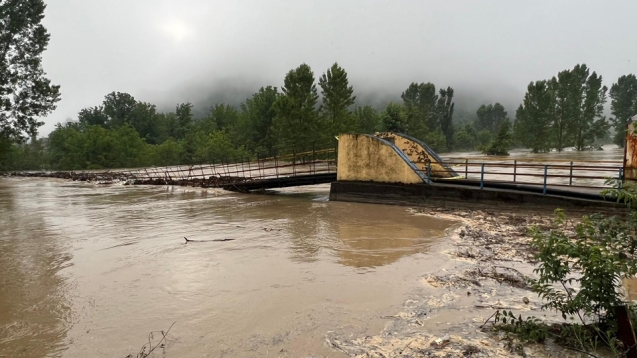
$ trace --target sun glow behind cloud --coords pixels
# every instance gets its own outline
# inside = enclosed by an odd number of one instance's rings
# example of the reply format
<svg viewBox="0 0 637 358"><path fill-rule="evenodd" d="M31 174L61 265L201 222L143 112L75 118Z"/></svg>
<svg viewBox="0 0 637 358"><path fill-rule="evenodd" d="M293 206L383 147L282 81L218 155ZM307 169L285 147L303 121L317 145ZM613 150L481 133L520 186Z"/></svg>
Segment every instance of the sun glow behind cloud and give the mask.
<svg viewBox="0 0 637 358"><path fill-rule="evenodd" d="M177 19L174 19L161 23L160 27L164 35L168 38L177 43L180 43L194 37L195 36L195 32L194 28L185 22L181 20Z"/></svg>

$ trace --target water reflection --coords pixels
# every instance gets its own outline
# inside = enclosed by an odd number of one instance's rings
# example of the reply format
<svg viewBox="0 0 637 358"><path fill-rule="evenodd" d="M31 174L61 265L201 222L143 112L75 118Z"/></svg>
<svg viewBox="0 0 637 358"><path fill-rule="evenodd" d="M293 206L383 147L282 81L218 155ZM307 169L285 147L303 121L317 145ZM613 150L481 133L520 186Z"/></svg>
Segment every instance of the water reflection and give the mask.
<svg viewBox="0 0 637 358"><path fill-rule="evenodd" d="M69 263L70 257L56 240L51 240L51 234L41 212L45 207L33 204L40 199L32 191L17 192L0 178L0 273L0 349L0 353L7 357L41 357L47 355L60 356L67 330L71 323L71 313L67 297L68 283L60 273Z"/></svg>
<svg viewBox="0 0 637 358"><path fill-rule="evenodd" d="M261 225L263 230L275 236L284 237L288 240L291 259L301 262L315 262L323 251L337 257L340 264L359 268L383 266L394 262L406 256L425 251L432 242L444 235L444 229L453 224L448 221L426 217L406 215L404 208L392 206L360 204L337 202L327 203L327 193L290 193L284 192L277 195L246 195L242 199L246 202L235 210L226 211L218 213L233 221L243 220Z"/></svg>
<svg viewBox="0 0 637 358"><path fill-rule="evenodd" d="M345 265L357 267L373 267L386 265L396 261L405 256L420 252L425 251L428 245L431 241L431 237L423 237L423 231L412 227L405 227L393 224L382 224L372 227L358 227L349 223L340 223L338 229L338 237L345 246L337 251L340 258L339 262Z"/></svg>

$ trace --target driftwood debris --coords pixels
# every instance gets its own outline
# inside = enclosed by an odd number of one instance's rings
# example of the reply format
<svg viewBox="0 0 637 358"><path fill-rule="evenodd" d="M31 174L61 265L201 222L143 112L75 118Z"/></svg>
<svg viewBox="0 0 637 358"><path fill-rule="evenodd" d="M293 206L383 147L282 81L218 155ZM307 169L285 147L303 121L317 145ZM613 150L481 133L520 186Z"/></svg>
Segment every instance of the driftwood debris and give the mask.
<svg viewBox="0 0 637 358"><path fill-rule="evenodd" d="M229 241L233 241L236 239L230 239L228 238L224 239L206 240L197 240L189 239L186 237L184 237L185 241L185 244L187 244L191 242L222 242Z"/></svg>
<svg viewBox="0 0 637 358"><path fill-rule="evenodd" d="M146 358L150 356L156 348L165 348L166 343L168 334L176 322L173 322L167 331L154 331L149 333L148 338L148 342L143 345L140 350L138 354L134 356L130 354L124 358ZM161 338L157 344L153 345L153 341L155 338L155 333L161 333Z"/></svg>

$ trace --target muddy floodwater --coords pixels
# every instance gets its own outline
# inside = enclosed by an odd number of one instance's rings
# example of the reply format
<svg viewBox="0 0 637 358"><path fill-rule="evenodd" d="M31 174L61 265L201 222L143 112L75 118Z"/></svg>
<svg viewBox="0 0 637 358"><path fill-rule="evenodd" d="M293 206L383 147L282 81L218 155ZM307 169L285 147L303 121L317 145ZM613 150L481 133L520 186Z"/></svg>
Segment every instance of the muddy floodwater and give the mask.
<svg viewBox="0 0 637 358"><path fill-rule="evenodd" d="M166 346L156 357L287 356L345 356L325 345L325 334L331 331L354 335L377 334L386 322L380 317L395 314L422 274L436 267L443 258L429 253L431 247L445 239L445 230L454 225L453 221L414 215L403 207L327 202L329 186L319 186L264 195L250 195L225 192L221 190L159 186L153 187L103 186L52 179L0 179L0 357L124 357L137 354L151 331L166 330L174 321ZM185 244L184 236L197 241Z"/></svg>
<svg viewBox="0 0 637 358"><path fill-rule="evenodd" d="M540 301L523 288L507 285L498 280L507 272L533 272L524 249L527 223L542 219L516 212L509 217L471 210L445 213L439 208L420 211L402 207L328 201L329 186L311 186L259 194L240 194L221 190L159 185L151 186L104 185L43 178L0 178L0 357L136 357L144 343L157 344L172 324L166 340L151 356L156 357L343 357L366 350L385 352L426 349L435 337L457 333L468 339L452 338L452 345L463 351L471 342L484 351L503 348L478 329L498 306L539 314ZM534 155L516 150L508 158L488 158L495 160L602 160L620 163L624 151L608 145L603 152L569 152ZM632 298L637 297L637 284L632 280L625 285ZM455 153L449 157L481 158L473 153Z"/></svg>

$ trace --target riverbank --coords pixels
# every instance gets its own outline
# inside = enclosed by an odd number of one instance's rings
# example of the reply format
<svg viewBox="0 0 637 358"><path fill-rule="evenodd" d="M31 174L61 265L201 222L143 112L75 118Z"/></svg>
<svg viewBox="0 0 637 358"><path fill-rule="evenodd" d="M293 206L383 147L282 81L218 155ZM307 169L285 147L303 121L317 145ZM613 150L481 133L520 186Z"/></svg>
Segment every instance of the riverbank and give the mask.
<svg viewBox="0 0 637 358"><path fill-rule="evenodd" d="M449 242L438 247L438 254L448 256L449 261L438 270L422 276L420 280L420 289L405 302L401 311L392 316L385 317L390 321L379 335L363 337L345 337L329 333L326 338L328 345L350 356L361 357L509 357L513 355L540 357L575 357L572 351L549 343L545 345L533 344L522 345L490 330L490 323L484 324L497 309L512 310L516 314L537 316L548 322L562 322L561 318L550 312L540 311L542 302L526 283L525 276L532 276L535 262L529 245L531 240L528 229L533 226L547 227L552 216L551 212L521 212L513 214L493 211L467 211L448 209L419 208L412 210L419 215L457 221L457 225L449 230Z"/></svg>

